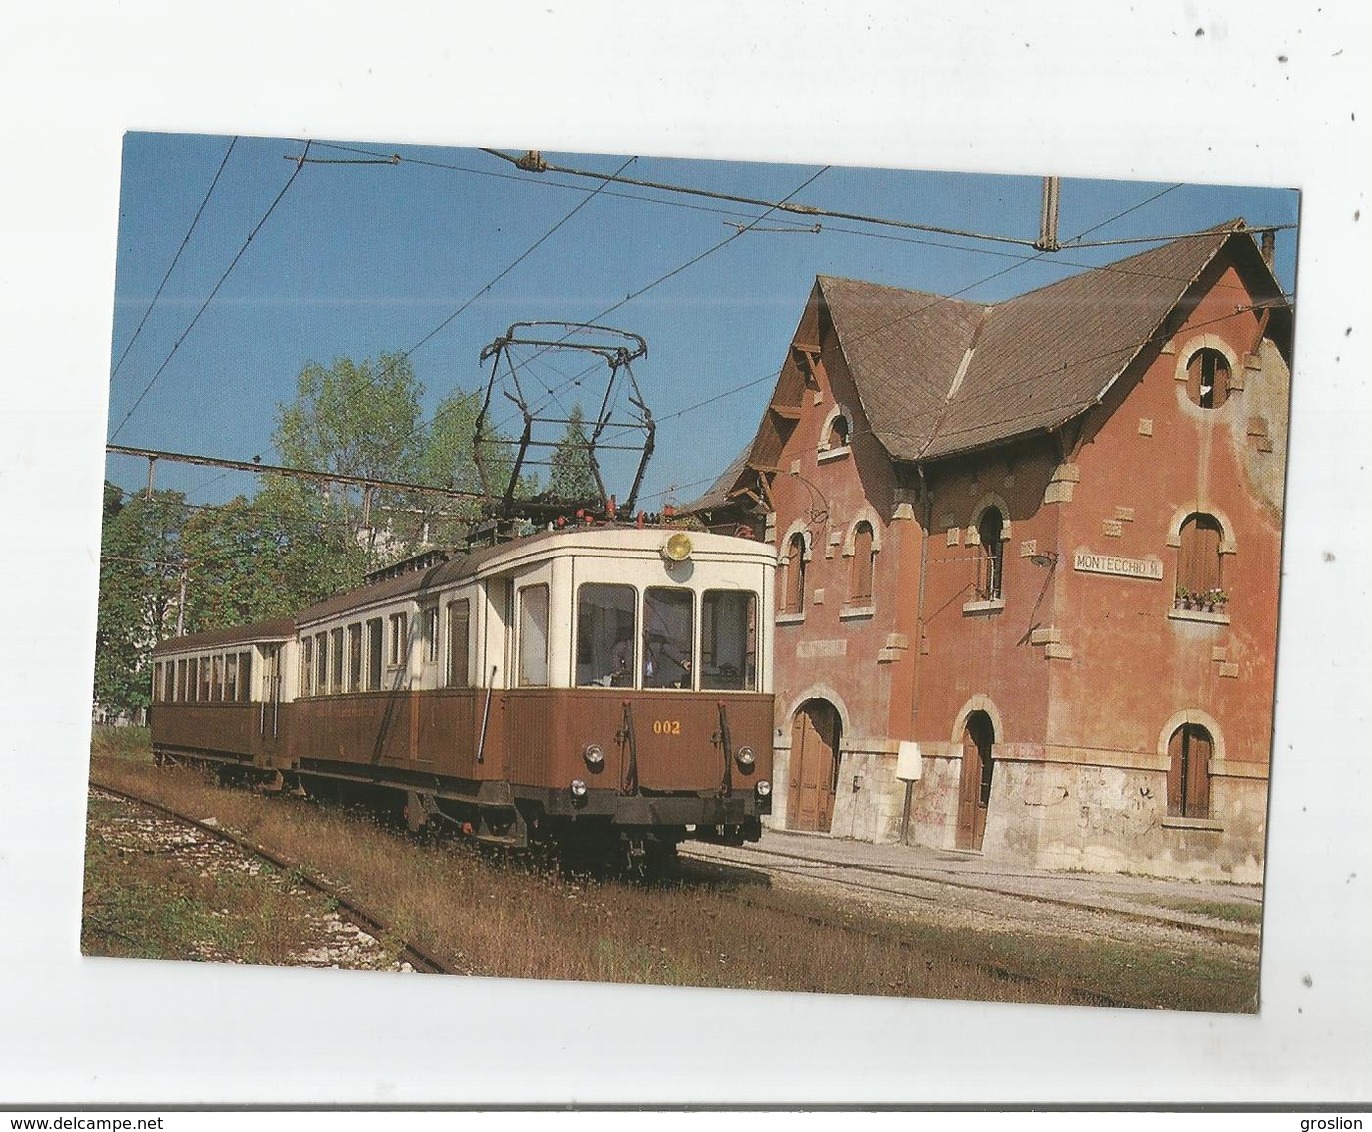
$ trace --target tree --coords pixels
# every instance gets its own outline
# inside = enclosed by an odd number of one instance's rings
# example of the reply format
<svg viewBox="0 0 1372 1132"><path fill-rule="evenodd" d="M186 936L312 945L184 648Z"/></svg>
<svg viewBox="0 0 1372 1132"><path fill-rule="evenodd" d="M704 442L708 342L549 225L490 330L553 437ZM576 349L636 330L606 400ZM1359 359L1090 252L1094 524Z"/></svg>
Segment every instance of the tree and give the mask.
<svg viewBox="0 0 1372 1132"><path fill-rule="evenodd" d="M296 399L291 405L279 405L273 441L285 465L365 479L413 482L418 472L422 447L420 404L423 388L405 354L382 354L377 362L337 358L328 369L318 363L307 364L298 377ZM384 508L395 497L377 490L334 484L311 490L329 506L341 506L345 523L355 536L376 525L371 513L375 505Z"/></svg>
<svg viewBox="0 0 1372 1132"><path fill-rule="evenodd" d="M601 493L592 463L582 407L579 403L572 408L564 434L557 443L550 461L549 493L557 499L580 503L601 503Z"/></svg>
<svg viewBox="0 0 1372 1132"><path fill-rule="evenodd" d="M180 539L188 512L181 492L155 492L150 499L142 493L127 497L117 485L105 483L95 665L94 698L98 710L110 716L139 716L150 702L151 650L157 642L175 634L178 620L183 566Z"/></svg>
<svg viewBox="0 0 1372 1132"><path fill-rule="evenodd" d="M340 508L329 508L318 498L300 490L299 483L275 477L251 500L241 496L226 504L197 512L188 522L181 538L188 576L186 631L233 626L286 616L334 592L361 584L366 565L364 550L350 534Z"/></svg>

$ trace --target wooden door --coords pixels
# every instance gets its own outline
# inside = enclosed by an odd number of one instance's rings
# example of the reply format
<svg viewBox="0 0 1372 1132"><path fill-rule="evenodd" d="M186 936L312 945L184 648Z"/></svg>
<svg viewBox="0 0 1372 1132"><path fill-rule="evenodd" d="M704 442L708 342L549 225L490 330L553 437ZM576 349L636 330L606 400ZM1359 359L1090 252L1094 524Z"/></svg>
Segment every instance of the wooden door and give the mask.
<svg viewBox="0 0 1372 1132"><path fill-rule="evenodd" d="M982 846L992 782L994 729L989 717L985 712L977 711L970 715L965 726L962 743L963 753L960 783L956 844L958 848L980 850Z"/></svg>
<svg viewBox="0 0 1372 1132"><path fill-rule="evenodd" d="M788 829L828 832L832 822L839 743L839 718L836 709L826 701L812 700L801 706L793 721L788 798Z"/></svg>
<svg viewBox="0 0 1372 1132"><path fill-rule="evenodd" d="M1168 815L1175 816L1206 818L1210 812L1209 785L1209 765L1213 752L1212 736L1205 728L1195 724L1185 724L1174 732L1169 743L1168 800Z"/></svg>

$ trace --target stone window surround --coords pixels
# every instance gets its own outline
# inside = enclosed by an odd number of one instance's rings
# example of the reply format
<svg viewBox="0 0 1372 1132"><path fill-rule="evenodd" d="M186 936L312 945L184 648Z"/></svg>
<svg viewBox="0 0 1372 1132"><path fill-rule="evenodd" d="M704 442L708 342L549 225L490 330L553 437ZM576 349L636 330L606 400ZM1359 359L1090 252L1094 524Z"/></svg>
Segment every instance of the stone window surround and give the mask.
<svg viewBox="0 0 1372 1132"><path fill-rule="evenodd" d="M1001 539L1002 552L1001 561L1001 596L989 599L979 598L963 604L963 615L980 615L997 613L1004 609L1004 604L1006 557L1004 551L1012 536L1012 526L1008 504L1002 496L993 492L986 492L978 499L971 512L971 521L963 532L963 545L970 547L981 547L979 528L982 517L987 510L993 507L997 509L1002 518Z"/></svg>
<svg viewBox="0 0 1372 1132"><path fill-rule="evenodd" d="M954 724L950 737L950 742L956 753L956 757L961 758L962 735L968 718L976 711L984 711L991 720L994 734L993 742L998 745L1005 742L1005 729L1001 715L993 700L986 693L977 693L967 700L954 717Z"/></svg>
<svg viewBox="0 0 1372 1132"><path fill-rule="evenodd" d="M1203 500L1175 510L1169 522L1166 541L1167 546L1179 551L1181 546L1181 528L1188 518L1194 515L1202 515L1211 518L1220 526L1221 536L1218 552L1221 556L1237 554L1237 546L1233 534L1234 527L1227 515L1210 502ZM1228 613L1178 609L1174 606L1167 611L1170 619L1226 625L1230 624ZM1178 564L1173 562L1173 594L1176 590Z"/></svg>
<svg viewBox="0 0 1372 1132"><path fill-rule="evenodd" d="M853 414L844 404L836 403L825 417L820 429L817 450L817 459L822 462L850 454L852 433L854 422ZM843 445L831 447L829 438L835 421L841 417L847 425L849 442Z"/></svg>
<svg viewBox="0 0 1372 1132"><path fill-rule="evenodd" d="M1222 355L1228 364L1230 373L1228 392L1242 391L1242 364L1233 348L1220 336L1208 332L1193 335L1176 348L1177 364L1174 373L1179 401L1187 411L1207 417L1224 411L1230 400L1227 396L1222 404L1215 408L1205 408L1192 401L1188 393L1189 365L1192 358L1201 350L1210 349Z"/></svg>
<svg viewBox="0 0 1372 1132"><path fill-rule="evenodd" d="M794 537L799 536L802 540L802 563L808 563L813 560L814 546L814 539L808 525L803 519L796 518L779 541L777 560L777 569L784 575L778 598L778 604L786 591L784 576L789 564L789 550ZM802 609L797 612L776 612L774 620L776 624L802 623L812 602L805 600L802 594Z"/></svg>
<svg viewBox="0 0 1372 1132"><path fill-rule="evenodd" d="M1170 742L1175 731L1187 723L1203 727L1211 737L1211 756L1206 771L1208 778L1213 782L1217 769L1226 767L1225 741L1218 721L1208 713L1198 708L1188 708L1178 712L1169 718L1160 732L1157 751L1160 763L1165 769L1171 765ZM1222 819L1212 814L1207 817L1184 817L1164 814L1160 821L1164 828L1182 829L1200 831L1223 832L1224 826Z"/></svg>

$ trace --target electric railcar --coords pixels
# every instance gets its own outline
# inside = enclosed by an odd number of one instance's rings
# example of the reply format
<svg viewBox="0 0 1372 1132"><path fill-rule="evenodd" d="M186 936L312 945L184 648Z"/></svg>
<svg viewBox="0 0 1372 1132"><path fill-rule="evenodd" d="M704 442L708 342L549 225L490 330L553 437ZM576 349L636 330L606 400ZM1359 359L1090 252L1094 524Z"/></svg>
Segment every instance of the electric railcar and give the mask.
<svg viewBox="0 0 1372 1132"><path fill-rule="evenodd" d="M437 556L305 609L290 619L164 641L155 651L152 743L158 758L203 758L290 786L332 779L402 792L411 825L446 819L478 839L518 847L542 840L598 852L625 851L633 862L671 853L682 839L755 841L770 810L773 712L771 678L774 553L764 544L706 533L616 526L542 533L454 557Z"/></svg>

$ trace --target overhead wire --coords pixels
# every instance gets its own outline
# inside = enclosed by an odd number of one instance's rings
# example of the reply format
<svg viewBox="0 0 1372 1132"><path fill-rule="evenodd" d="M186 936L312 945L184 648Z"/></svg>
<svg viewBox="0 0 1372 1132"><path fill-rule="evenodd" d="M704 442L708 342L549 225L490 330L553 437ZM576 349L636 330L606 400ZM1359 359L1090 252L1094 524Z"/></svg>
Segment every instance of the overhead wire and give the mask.
<svg viewBox="0 0 1372 1132"><path fill-rule="evenodd" d="M680 274L739 239L755 225L765 219L773 210L769 209L756 217L745 227L736 231L619 300L590 318L588 322L595 323L651 290ZM783 203L806 188L832 167L825 164L783 199Z"/></svg>
<svg viewBox="0 0 1372 1132"><path fill-rule="evenodd" d="M111 435L111 440L116 439L124 426L136 411L168 366L185 339L189 335L251 244L299 176L304 164L302 159L294 168L289 178L245 240L242 245L191 320L186 329L177 339L165 358ZM308 155L309 145L307 141L305 149Z"/></svg>
<svg viewBox="0 0 1372 1132"><path fill-rule="evenodd" d="M195 213L189 226L156 290L134 332L111 371L110 380L114 380L133 346L136 342L187 246L234 150L239 137L233 136L205 195Z"/></svg>

